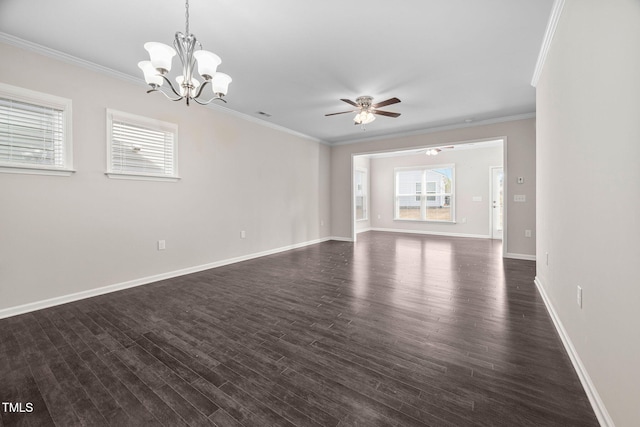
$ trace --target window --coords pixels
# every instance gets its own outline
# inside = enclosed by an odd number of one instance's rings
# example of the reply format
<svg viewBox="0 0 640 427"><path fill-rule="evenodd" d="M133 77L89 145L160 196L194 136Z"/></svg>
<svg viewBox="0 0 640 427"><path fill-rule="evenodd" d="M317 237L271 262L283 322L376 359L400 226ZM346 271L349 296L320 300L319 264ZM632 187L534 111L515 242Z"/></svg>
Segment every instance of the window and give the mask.
<svg viewBox="0 0 640 427"><path fill-rule="evenodd" d="M355 210L355 215L356 220L368 220L367 203L367 171L364 169L356 169L354 178Z"/></svg>
<svg viewBox="0 0 640 427"><path fill-rule="evenodd" d="M72 163L71 110L71 100L0 83L0 172L60 175L69 175L74 172Z"/></svg>
<svg viewBox="0 0 640 427"><path fill-rule="evenodd" d="M434 166L413 168L396 168L395 173L395 209L394 220L434 221L455 222L454 201L454 181L455 169L453 165Z"/></svg>
<svg viewBox="0 0 640 427"><path fill-rule="evenodd" d="M108 109L107 114L107 144L108 148L107 159L107 175L112 178L151 180L166 180L175 181L179 179L177 168L177 136L178 128L176 124L161 121Z"/></svg>

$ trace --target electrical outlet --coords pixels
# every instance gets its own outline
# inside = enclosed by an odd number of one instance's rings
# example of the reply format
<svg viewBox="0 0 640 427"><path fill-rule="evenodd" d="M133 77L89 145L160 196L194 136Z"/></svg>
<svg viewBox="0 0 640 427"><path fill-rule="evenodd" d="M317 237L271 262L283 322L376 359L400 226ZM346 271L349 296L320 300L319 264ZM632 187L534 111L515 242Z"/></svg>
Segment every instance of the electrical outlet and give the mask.
<svg viewBox="0 0 640 427"><path fill-rule="evenodd" d="M240 231L240 238L242 238L242 239L246 238L246 232L247 231L244 230Z"/></svg>
<svg viewBox="0 0 640 427"><path fill-rule="evenodd" d="M324 221L322 220L320 220L320 225L321 227L324 226Z"/></svg>
<svg viewBox="0 0 640 427"><path fill-rule="evenodd" d="M165 250L166 248L166 244L165 240L158 240L157 244L158 250Z"/></svg>
<svg viewBox="0 0 640 427"><path fill-rule="evenodd" d="M577 286L577 303L580 308L582 308L582 288L579 286Z"/></svg>
<svg viewBox="0 0 640 427"><path fill-rule="evenodd" d="M529 238L532 237L532 233L531 230L525 230L525 237Z"/></svg>
<svg viewBox="0 0 640 427"><path fill-rule="evenodd" d="M462 217L461 221L462 223L466 223L467 222L467 218L466 217Z"/></svg>
<svg viewBox="0 0 640 427"><path fill-rule="evenodd" d="M377 219L381 219L381 214L378 214L377 217Z"/></svg>

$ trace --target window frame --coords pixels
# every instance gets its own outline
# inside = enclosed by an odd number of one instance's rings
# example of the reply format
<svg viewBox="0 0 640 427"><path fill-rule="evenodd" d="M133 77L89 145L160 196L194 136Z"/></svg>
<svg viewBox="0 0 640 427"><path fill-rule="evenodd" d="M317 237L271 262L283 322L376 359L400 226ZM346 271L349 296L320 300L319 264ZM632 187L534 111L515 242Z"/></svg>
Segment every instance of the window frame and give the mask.
<svg viewBox="0 0 640 427"><path fill-rule="evenodd" d="M395 167L394 169L394 212L393 221L423 222L446 223L456 223L456 214L455 187L456 183L455 174L455 163L428 165ZM439 169L451 169L451 189L450 193L444 192L429 192L427 177L427 171L432 170L437 170ZM449 197L451 219L447 220L431 219L427 218L428 207L427 204L429 197ZM406 172L408 171L417 171L421 173L421 179L420 188L422 193L419 197L415 192L417 186L414 187L414 192L410 194L399 194L399 183L398 176L400 172ZM420 197L420 219L399 218L399 205L400 197L412 197L416 198Z"/></svg>
<svg viewBox="0 0 640 427"><path fill-rule="evenodd" d="M60 176L70 176L76 172L73 167L73 141L72 112L72 101L69 99L0 82L0 97L10 100L53 109L62 111L62 145L63 155L58 159L62 162L61 166L49 165L42 165L14 162L6 162L0 161L0 172L5 173L30 174Z"/></svg>
<svg viewBox="0 0 640 427"><path fill-rule="evenodd" d="M368 206L368 170L365 168L356 168L354 172L354 217L356 221L368 221L369 219L368 215L369 211ZM356 176L359 173L363 174L363 182L362 186L363 198L363 218L357 218L357 190L358 192Z"/></svg>
<svg viewBox="0 0 640 427"><path fill-rule="evenodd" d="M178 171L178 125L173 123L134 114L124 112L112 109L106 109L106 126L107 134L106 155L107 169L105 173L109 178L116 179L177 182L180 178ZM113 127L114 121L122 122L134 126L138 126L162 132L168 132L173 134L173 162L172 166L173 172L171 175L146 172L122 171L114 170L113 165Z"/></svg>

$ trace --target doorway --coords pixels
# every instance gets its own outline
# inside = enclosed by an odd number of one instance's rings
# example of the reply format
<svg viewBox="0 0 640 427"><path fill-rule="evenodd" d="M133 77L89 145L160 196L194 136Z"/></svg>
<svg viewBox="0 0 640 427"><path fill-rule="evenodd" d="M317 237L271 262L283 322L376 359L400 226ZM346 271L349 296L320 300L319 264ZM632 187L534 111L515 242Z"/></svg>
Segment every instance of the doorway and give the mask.
<svg viewBox="0 0 640 427"><path fill-rule="evenodd" d="M490 216L491 220L491 238L502 240L503 238L504 222L504 174L503 167L491 167L491 191L490 195L491 205L491 212Z"/></svg>

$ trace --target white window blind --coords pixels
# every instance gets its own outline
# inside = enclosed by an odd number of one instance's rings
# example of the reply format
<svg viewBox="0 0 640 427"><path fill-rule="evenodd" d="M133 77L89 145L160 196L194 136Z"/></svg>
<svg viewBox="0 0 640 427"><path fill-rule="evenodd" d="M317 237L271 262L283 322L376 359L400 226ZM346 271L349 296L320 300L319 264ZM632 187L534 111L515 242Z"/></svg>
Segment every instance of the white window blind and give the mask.
<svg viewBox="0 0 640 427"><path fill-rule="evenodd" d="M123 177L144 179L144 177L157 178L177 178L177 125L120 112L108 110L108 144L109 148L108 159L109 163L107 174L111 177Z"/></svg>
<svg viewBox="0 0 640 427"><path fill-rule="evenodd" d="M28 172L33 173L38 170L51 171L71 171L71 136L67 134L70 127L70 105L71 101L3 84L0 88L0 166L3 172Z"/></svg>

